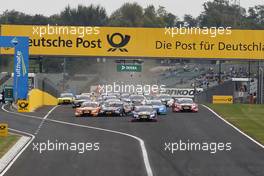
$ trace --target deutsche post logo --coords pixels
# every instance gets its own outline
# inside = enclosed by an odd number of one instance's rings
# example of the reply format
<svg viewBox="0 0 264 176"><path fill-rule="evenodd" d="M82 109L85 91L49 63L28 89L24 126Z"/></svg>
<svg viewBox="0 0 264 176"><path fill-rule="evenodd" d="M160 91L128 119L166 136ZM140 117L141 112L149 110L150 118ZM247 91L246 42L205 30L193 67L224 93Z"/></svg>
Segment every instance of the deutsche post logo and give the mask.
<svg viewBox="0 0 264 176"><path fill-rule="evenodd" d="M0 125L0 130L5 130L6 128L6 126L4 125Z"/></svg>
<svg viewBox="0 0 264 176"><path fill-rule="evenodd" d="M8 125L3 123L0 123L0 137L4 137L8 136Z"/></svg>
<svg viewBox="0 0 264 176"><path fill-rule="evenodd" d="M123 35L119 33L115 33L110 36L108 33L107 38L108 42L112 47L113 48L109 48L108 51L109 52L113 52L117 50L118 49L122 52L128 52L128 50L123 46L126 46L130 40L130 36L128 35ZM121 40L119 41L115 41L115 39L116 39L118 38Z"/></svg>
<svg viewBox="0 0 264 176"><path fill-rule="evenodd" d="M232 98L228 98L228 99L226 100L230 102L234 100Z"/></svg>
<svg viewBox="0 0 264 176"><path fill-rule="evenodd" d="M18 112L28 112L29 110L29 105L28 101L24 100L19 100L18 103Z"/></svg>
<svg viewBox="0 0 264 176"><path fill-rule="evenodd" d="M213 95L213 104L233 104L233 96L225 96L217 95Z"/></svg>

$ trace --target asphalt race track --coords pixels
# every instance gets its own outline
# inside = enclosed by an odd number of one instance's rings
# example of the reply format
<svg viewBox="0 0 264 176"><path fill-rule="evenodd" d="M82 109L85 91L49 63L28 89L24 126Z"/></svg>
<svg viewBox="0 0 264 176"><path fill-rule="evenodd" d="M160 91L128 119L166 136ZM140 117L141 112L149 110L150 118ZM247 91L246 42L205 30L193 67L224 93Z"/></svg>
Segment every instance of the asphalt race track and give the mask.
<svg viewBox="0 0 264 176"><path fill-rule="evenodd" d="M144 141L153 176L264 176L264 150L218 118L204 107L200 106L200 112L196 113L175 113L169 112L167 115L159 116L158 122L130 122L128 117L95 117L75 118L71 106L60 106L53 110L46 119L27 117L8 113L2 110L0 112L0 117L2 122L7 122L11 128L34 134L36 138L6 173L5 176L27 176L31 175L42 176L148 176L139 142L132 137L88 127L96 127L124 133L138 137ZM49 141L57 141L81 143L81 142L100 143L100 151L87 151L81 154L75 151L45 151L41 154L37 151L33 151L33 143ZM231 151L218 151L213 154L208 151L175 151L173 153L165 149L165 144L178 142L180 141L205 142L211 143L216 142L226 143L230 142L232 147ZM52 107L45 107L29 115L44 117Z"/></svg>

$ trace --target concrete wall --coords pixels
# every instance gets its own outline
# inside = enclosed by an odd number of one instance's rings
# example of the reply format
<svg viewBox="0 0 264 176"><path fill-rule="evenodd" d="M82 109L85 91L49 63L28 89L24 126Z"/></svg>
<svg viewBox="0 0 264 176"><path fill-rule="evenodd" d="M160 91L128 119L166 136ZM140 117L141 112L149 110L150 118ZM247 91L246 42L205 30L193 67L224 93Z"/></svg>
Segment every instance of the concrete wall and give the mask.
<svg viewBox="0 0 264 176"><path fill-rule="evenodd" d="M57 105L57 98L45 92L38 89L32 89L29 93L29 99L28 97L29 103L29 108L30 112L31 112L42 106L47 105Z"/></svg>

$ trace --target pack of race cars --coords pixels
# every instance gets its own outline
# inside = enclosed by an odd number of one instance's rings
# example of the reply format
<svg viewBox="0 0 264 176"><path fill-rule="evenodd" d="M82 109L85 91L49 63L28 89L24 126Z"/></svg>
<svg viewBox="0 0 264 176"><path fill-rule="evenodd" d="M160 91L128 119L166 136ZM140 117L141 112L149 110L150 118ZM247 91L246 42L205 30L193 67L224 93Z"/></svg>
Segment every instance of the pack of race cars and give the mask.
<svg viewBox="0 0 264 176"><path fill-rule="evenodd" d="M136 94L122 93L104 93L97 95L93 93L84 93L75 96L71 93L62 93L58 99L58 104L71 104L75 111L74 113L76 117L91 116L95 117L102 116L119 116L123 117L130 116L132 119L132 121L141 120L147 120L156 121L159 114L160 115L166 115L169 110L173 112L198 112L199 109L197 104L193 100L192 98L176 98L171 96L167 94L151 95Z"/></svg>

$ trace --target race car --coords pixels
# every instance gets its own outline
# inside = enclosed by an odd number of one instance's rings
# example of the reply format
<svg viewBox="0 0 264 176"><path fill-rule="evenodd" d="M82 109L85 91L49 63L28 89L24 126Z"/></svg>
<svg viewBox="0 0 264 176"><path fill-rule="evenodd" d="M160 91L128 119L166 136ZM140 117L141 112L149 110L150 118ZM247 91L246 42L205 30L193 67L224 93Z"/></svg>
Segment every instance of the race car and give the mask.
<svg viewBox="0 0 264 176"><path fill-rule="evenodd" d="M114 95L106 95L108 96L103 96L103 100L105 101L111 99L119 99Z"/></svg>
<svg viewBox="0 0 264 176"><path fill-rule="evenodd" d="M114 92L110 92L112 93L108 93L108 96L116 96L118 99L120 97L120 93Z"/></svg>
<svg viewBox="0 0 264 176"><path fill-rule="evenodd" d="M101 107L101 109L100 114L105 115L110 115L125 116L125 112L123 104L123 102L119 101L108 101L104 103Z"/></svg>
<svg viewBox="0 0 264 176"><path fill-rule="evenodd" d="M147 101L148 100L154 100L155 98L155 96L151 95L144 95Z"/></svg>
<svg viewBox="0 0 264 176"><path fill-rule="evenodd" d="M82 95L77 95L75 100L73 101L72 106L74 108L80 107L82 103L87 101L91 101L91 100L90 96L85 95L81 94Z"/></svg>
<svg viewBox="0 0 264 176"><path fill-rule="evenodd" d="M80 105L82 106L78 108L76 108L75 112L75 116L77 117L86 116L84 115L98 116L98 115L100 111L100 107L98 102L84 102Z"/></svg>
<svg viewBox="0 0 264 176"><path fill-rule="evenodd" d="M159 94L159 96L158 94L156 98L155 96L155 99L160 100L165 106L169 107L171 104L170 105L171 101L173 101L172 97L168 94Z"/></svg>
<svg viewBox="0 0 264 176"><path fill-rule="evenodd" d="M146 99L143 95L139 95L135 94L134 95L130 95L130 97L129 98L134 106L142 105L142 104Z"/></svg>
<svg viewBox="0 0 264 176"><path fill-rule="evenodd" d="M85 93L81 93L81 95L87 96L91 97L92 95L92 93L87 93L83 92Z"/></svg>
<svg viewBox="0 0 264 176"><path fill-rule="evenodd" d="M132 121L139 120L150 120L157 121L157 111L151 106L147 106L143 105L145 106L136 106L133 112L132 113Z"/></svg>
<svg viewBox="0 0 264 176"><path fill-rule="evenodd" d="M128 102L122 101L123 103L125 114L127 115L131 114L133 110L133 106L131 102Z"/></svg>
<svg viewBox="0 0 264 176"><path fill-rule="evenodd" d="M95 101L99 103L100 104L104 103L103 102L103 100L102 96L98 96Z"/></svg>
<svg viewBox="0 0 264 176"><path fill-rule="evenodd" d="M124 93L120 95L120 97L121 101L129 103L131 102L130 97L129 99L130 94L126 93Z"/></svg>
<svg viewBox="0 0 264 176"><path fill-rule="evenodd" d="M112 98L114 99L108 99L103 102L121 102L121 100L117 98Z"/></svg>
<svg viewBox="0 0 264 176"><path fill-rule="evenodd" d="M191 98L177 98L179 99L175 99L175 101L172 106L172 111L175 112L185 112L183 111L190 112L198 112L198 105L196 103L195 104Z"/></svg>
<svg viewBox="0 0 264 176"><path fill-rule="evenodd" d="M160 100L147 100L144 105L152 106L157 112L159 114L165 114L163 115L167 114L167 107L163 104L162 103Z"/></svg>
<svg viewBox="0 0 264 176"><path fill-rule="evenodd" d="M74 95L71 93L61 93L60 97L58 99L58 105L63 104L69 104L73 103L73 102L75 99Z"/></svg>
<svg viewBox="0 0 264 176"><path fill-rule="evenodd" d="M129 98L130 94L128 93L121 93L120 96L121 100L123 98Z"/></svg>

